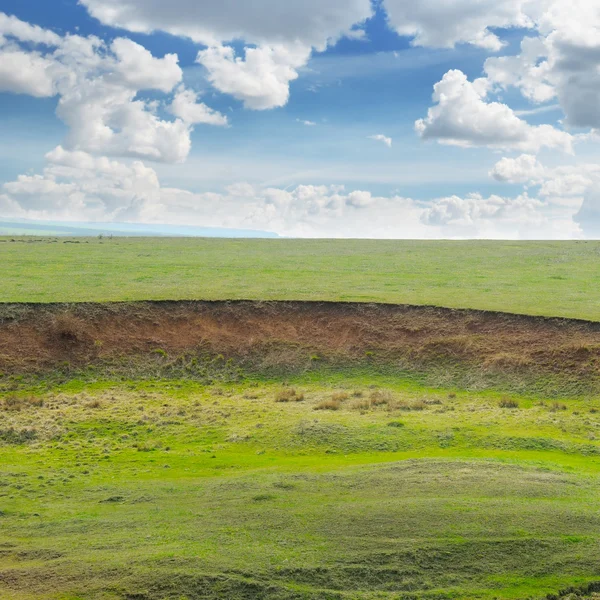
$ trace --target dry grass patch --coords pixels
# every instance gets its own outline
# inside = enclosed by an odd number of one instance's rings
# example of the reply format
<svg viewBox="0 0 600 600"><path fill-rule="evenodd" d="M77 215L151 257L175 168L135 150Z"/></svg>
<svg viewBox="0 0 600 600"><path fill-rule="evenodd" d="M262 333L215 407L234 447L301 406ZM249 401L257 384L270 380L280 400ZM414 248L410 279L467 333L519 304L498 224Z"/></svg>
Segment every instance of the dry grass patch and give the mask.
<svg viewBox="0 0 600 600"><path fill-rule="evenodd" d="M500 352L487 358L483 364L484 368L497 371L512 370L519 370L534 365L533 361L528 357L513 353Z"/></svg>
<svg viewBox="0 0 600 600"><path fill-rule="evenodd" d="M394 400L393 394L388 390L375 390L370 394L369 398L372 406L378 406L388 404Z"/></svg>
<svg viewBox="0 0 600 600"><path fill-rule="evenodd" d="M438 406L443 405L443 402L439 399L428 399L423 402L428 406Z"/></svg>
<svg viewBox="0 0 600 600"><path fill-rule="evenodd" d="M428 406L426 402L422 400L417 400L413 402L408 402L404 400L393 400L387 403L387 407L390 412L395 411L421 411L425 410Z"/></svg>
<svg viewBox="0 0 600 600"><path fill-rule="evenodd" d="M438 405L443 403L438 400L429 401L425 400L416 400L412 402L395 398L392 392L388 390L375 390L370 394L368 399L357 399L350 404L350 408L354 410L365 411L373 408L384 407L390 412L397 411L422 411L427 409L430 404Z"/></svg>
<svg viewBox="0 0 600 600"><path fill-rule="evenodd" d="M305 398L303 393L299 393L296 389L287 387L282 389L276 394L275 399L276 402L284 403L291 402L302 402Z"/></svg>
<svg viewBox="0 0 600 600"><path fill-rule="evenodd" d="M336 411L340 409L341 405L341 401L333 398L323 400L317 404L314 408L314 410L329 410Z"/></svg>
<svg viewBox="0 0 600 600"><path fill-rule="evenodd" d="M417 400L409 405L409 410L416 411L421 411L425 410L428 406L428 405L425 401L421 400Z"/></svg>
<svg viewBox="0 0 600 600"><path fill-rule="evenodd" d="M366 411L370 409L371 408L371 404L369 400L367 399L360 399L353 401L349 406L350 409L355 410L362 411Z"/></svg>
<svg viewBox="0 0 600 600"><path fill-rule="evenodd" d="M50 327L50 337L56 341L68 344L77 344L88 340L88 334L83 321L70 313L65 312L55 316Z"/></svg>
<svg viewBox="0 0 600 600"><path fill-rule="evenodd" d="M498 404L500 408L507 409L518 409L519 407L519 403L515 400L505 397L500 400Z"/></svg>
<svg viewBox="0 0 600 600"><path fill-rule="evenodd" d="M34 407L40 408L44 405L43 399L34 396L22 397L12 395L5 398L0 405L0 408L5 411L13 411L15 412Z"/></svg>
<svg viewBox="0 0 600 600"><path fill-rule="evenodd" d="M552 412L566 411L567 410L567 406L563 403L555 402L553 402L549 410Z"/></svg>
<svg viewBox="0 0 600 600"><path fill-rule="evenodd" d="M329 399L322 400L313 408L316 410L329 410L336 411L340 409L343 402L349 399L350 395L346 392L339 391L341 392L334 392Z"/></svg>

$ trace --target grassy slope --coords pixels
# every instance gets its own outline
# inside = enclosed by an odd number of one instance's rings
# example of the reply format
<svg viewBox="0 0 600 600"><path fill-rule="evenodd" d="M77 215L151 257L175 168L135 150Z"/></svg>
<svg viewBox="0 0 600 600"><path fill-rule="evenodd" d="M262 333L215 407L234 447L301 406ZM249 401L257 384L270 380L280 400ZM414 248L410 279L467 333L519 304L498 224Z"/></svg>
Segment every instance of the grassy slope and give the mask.
<svg viewBox="0 0 600 600"><path fill-rule="evenodd" d="M569 401L567 411L522 398L518 409L499 409L497 395L458 393L456 399L442 392L396 382L392 403L360 411L353 404L368 399L377 380L339 378L334 386L303 379L293 383L306 395L303 402L275 403L278 384L262 382L216 388L181 382L84 385L73 382L44 396L45 406L0 411L0 427L5 443L0 445L0 596L8 600L77 599L196 600L202 598L336 599L463 598L540 598L563 587L600 578L600 523L597 500L600 489L600 398ZM362 391L362 398L347 398L339 411L315 411L315 405L341 389ZM5 442L33 426L37 438L25 445Z"/></svg>
<svg viewBox="0 0 600 600"><path fill-rule="evenodd" d="M127 239L99 240L92 238L77 244L58 242L0 242L0 302L116 301L158 299L271 299L365 301L435 305L600 320L600 242L452 242L378 241L150 239Z"/></svg>

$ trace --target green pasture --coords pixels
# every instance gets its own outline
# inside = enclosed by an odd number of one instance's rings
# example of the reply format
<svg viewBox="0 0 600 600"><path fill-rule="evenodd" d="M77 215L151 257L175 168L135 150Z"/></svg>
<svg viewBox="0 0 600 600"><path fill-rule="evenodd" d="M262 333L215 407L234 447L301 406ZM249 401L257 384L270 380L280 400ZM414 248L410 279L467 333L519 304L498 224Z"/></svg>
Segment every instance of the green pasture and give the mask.
<svg viewBox="0 0 600 600"><path fill-rule="evenodd" d="M286 387L281 383L262 381L207 386L187 381L95 383L73 381L43 392L25 389L0 395L0 596L7 600L34 600L366 599L541 599L568 586L581 586L600 578L600 397L557 402L538 398L434 390L413 384L347 376L326 382L299 378Z"/></svg>
<svg viewBox="0 0 600 600"><path fill-rule="evenodd" d="M392 241L360 240L281 240L150 238L63 238L0 237L0 302L59 302L200 299L309 300L383 302L479 309L529 314L600 320L600 242Z"/></svg>

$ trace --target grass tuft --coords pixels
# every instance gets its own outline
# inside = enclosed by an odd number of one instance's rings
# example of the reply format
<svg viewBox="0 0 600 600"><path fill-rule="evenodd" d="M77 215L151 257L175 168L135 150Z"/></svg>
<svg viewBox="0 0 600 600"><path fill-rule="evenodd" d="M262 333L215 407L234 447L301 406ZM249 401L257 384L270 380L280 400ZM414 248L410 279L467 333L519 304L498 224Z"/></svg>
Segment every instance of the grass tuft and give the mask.
<svg viewBox="0 0 600 600"><path fill-rule="evenodd" d="M371 404L370 400L366 399L360 399L353 401L349 406L350 409L360 411L366 411L370 409L371 408Z"/></svg>
<svg viewBox="0 0 600 600"><path fill-rule="evenodd" d="M21 397L14 395L10 395L5 398L0 405L0 410L17 412L29 408L41 408L44 404L44 399L35 396Z"/></svg>
<svg viewBox="0 0 600 600"><path fill-rule="evenodd" d="M518 409L519 407L519 402L513 399L506 397L505 397L500 400L498 404L500 408L507 409Z"/></svg>
<svg viewBox="0 0 600 600"><path fill-rule="evenodd" d="M394 397L392 393L388 390L375 390L369 395L370 402L372 406L378 406L382 405L387 404L393 401Z"/></svg>
<svg viewBox="0 0 600 600"><path fill-rule="evenodd" d="M327 410L336 411L340 409L341 405L341 401L331 398L320 401L314 408L314 410Z"/></svg>
<svg viewBox="0 0 600 600"><path fill-rule="evenodd" d="M50 337L55 341L65 344L78 344L84 341L87 337L84 322L71 313L65 312L55 316L50 327Z"/></svg>
<svg viewBox="0 0 600 600"><path fill-rule="evenodd" d="M294 388L286 387L277 392L275 397L275 401L280 403L297 402L301 402L305 400L304 394L300 393Z"/></svg>

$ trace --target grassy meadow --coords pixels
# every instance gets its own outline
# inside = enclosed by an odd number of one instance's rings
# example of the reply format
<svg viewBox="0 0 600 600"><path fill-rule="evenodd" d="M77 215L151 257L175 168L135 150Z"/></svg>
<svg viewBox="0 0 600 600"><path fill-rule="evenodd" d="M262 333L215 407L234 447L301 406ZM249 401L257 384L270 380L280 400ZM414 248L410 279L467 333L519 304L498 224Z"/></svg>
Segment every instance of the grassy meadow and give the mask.
<svg viewBox="0 0 600 600"><path fill-rule="evenodd" d="M261 321L256 307L192 310L175 303L164 307L79 305L69 320L67 307L5 305L0 320L0 599L15 600L571 600L597 597L600 587L600 362L596 325L443 311L383 316L382 307L353 311L315 311L300 319L298 307L269 307ZM438 305L600 321L600 242L440 242L82 238L64 240L0 237L0 303L100 302L177 299L332 300Z"/></svg>
<svg viewBox="0 0 600 600"><path fill-rule="evenodd" d="M198 299L313 300L381 302L479 309L538 315L600 320L600 242L388 241L364 240L246 240L163 238L81 238L77 239L0 237L0 302L108 302L113 301Z"/></svg>
<svg viewBox="0 0 600 600"><path fill-rule="evenodd" d="M324 382L300 378L286 387L266 380L209 386L183 381L68 383L45 392L25 390L3 396L0 413L0 597L10 600L191 600L208 598L247 599L509 599L542 598L569 586L582 586L600 578L600 398L560 402L430 389L405 383L338 376Z"/></svg>

